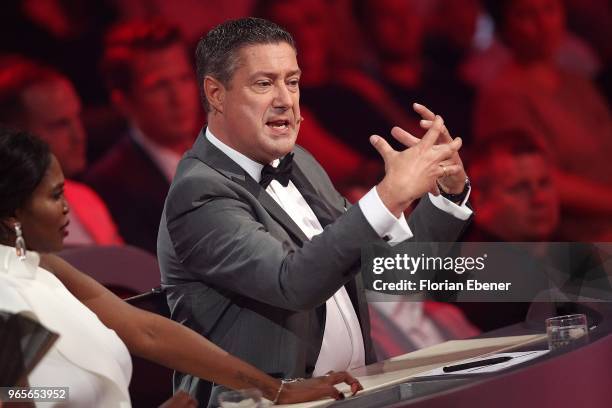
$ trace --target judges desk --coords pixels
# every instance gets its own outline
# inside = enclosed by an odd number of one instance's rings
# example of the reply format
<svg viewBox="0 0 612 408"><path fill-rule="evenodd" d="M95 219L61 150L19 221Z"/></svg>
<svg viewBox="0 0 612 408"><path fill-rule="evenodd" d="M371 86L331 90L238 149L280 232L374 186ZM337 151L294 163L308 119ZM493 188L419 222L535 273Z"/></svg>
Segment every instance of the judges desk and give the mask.
<svg viewBox="0 0 612 408"><path fill-rule="evenodd" d="M608 315L589 331L589 343L572 345L553 351L533 360L494 373L484 374L457 374L453 376L409 378L413 375L466 358L510 351L547 350L543 319L538 325L523 323L507 327L481 336L477 339L453 341L411 353L369 366L354 372L366 389L359 395L336 402L330 400L291 405L296 408L316 407L385 408L414 407L424 408L451 407L573 407L612 407L612 322ZM382 387L376 387L384 376L394 384ZM402 372L406 378L401 379Z"/></svg>

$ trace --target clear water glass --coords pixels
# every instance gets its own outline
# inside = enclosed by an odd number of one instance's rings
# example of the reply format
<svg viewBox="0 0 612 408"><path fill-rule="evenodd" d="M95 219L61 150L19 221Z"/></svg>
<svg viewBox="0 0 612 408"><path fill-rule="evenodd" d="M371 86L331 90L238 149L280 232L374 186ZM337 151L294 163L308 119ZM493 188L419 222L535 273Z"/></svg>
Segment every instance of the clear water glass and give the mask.
<svg viewBox="0 0 612 408"><path fill-rule="evenodd" d="M260 390L252 388L254 389L248 389L233 391L226 391L219 394L218 399L221 408L261 408L265 406L262 399L262 394Z"/></svg>
<svg viewBox="0 0 612 408"><path fill-rule="evenodd" d="M584 314L574 314L572 315L568 315L553 317L546 320L546 328L549 350L554 350L577 342L584 343L588 343L588 334L587 319Z"/></svg>

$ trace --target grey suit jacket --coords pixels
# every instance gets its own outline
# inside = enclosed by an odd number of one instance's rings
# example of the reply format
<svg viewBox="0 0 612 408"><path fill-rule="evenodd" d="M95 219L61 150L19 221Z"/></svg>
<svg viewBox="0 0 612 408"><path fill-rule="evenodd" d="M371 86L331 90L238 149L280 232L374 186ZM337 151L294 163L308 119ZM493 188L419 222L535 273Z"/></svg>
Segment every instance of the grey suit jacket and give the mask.
<svg viewBox="0 0 612 408"><path fill-rule="evenodd" d="M294 168L291 179L308 203L324 228L324 232L308 240L301 230L264 189L233 161L208 141L202 131L192 149L182 158L167 197L158 236L158 258L172 318L200 333L230 353L277 377L302 377L311 374L320 350L325 322L325 302L344 284L362 327L367 363L375 362L375 357L369 333L370 327L366 302L359 270L362 245L382 241L367 221L358 205L352 207L335 189L321 166L302 148L295 146ZM458 238L466 223L438 209L424 198L408 220L416 239L427 241L449 241ZM207 393L206 383L192 376L176 373L174 386L187 390L202 402Z"/></svg>

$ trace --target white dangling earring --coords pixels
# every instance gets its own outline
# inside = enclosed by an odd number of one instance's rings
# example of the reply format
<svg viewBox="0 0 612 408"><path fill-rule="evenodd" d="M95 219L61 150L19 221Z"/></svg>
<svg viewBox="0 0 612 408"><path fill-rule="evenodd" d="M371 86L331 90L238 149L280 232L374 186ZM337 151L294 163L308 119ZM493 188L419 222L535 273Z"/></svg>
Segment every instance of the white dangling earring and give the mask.
<svg viewBox="0 0 612 408"><path fill-rule="evenodd" d="M16 253L20 260L23 261L26 259L26 245L23 236L20 222L16 222L14 225L15 233L16 237L15 244Z"/></svg>

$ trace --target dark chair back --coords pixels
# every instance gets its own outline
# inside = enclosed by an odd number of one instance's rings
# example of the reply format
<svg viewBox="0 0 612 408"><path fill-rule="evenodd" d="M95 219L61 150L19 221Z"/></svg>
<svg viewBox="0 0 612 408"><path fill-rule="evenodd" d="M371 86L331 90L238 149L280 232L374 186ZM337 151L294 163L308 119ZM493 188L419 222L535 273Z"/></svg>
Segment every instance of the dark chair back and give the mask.
<svg viewBox="0 0 612 408"><path fill-rule="evenodd" d="M129 246L85 246L66 249L58 254L65 260L83 272L89 275L121 297L126 297L145 292L152 288L160 285L160 274L156 257L141 249Z"/></svg>

